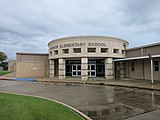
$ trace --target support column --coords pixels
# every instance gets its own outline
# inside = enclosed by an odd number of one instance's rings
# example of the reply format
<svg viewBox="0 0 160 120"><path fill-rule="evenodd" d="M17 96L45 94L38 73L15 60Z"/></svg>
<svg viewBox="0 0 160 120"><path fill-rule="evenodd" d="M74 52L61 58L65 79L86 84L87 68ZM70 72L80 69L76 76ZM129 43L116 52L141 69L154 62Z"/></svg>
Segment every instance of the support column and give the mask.
<svg viewBox="0 0 160 120"><path fill-rule="evenodd" d="M153 66L153 58L150 59L151 65L151 83L153 84L154 83L154 79Z"/></svg>
<svg viewBox="0 0 160 120"><path fill-rule="evenodd" d="M58 78L61 79L65 79L65 59L61 58L59 60L59 65L58 69L59 67L58 71L59 75L58 73Z"/></svg>
<svg viewBox="0 0 160 120"><path fill-rule="evenodd" d="M54 60L50 60L49 63L50 63L49 66L50 66L49 75L50 78L54 78Z"/></svg>
<svg viewBox="0 0 160 120"><path fill-rule="evenodd" d="M108 79L113 79L113 61L112 60L114 59L110 58L106 58L108 59L105 59L105 78Z"/></svg>
<svg viewBox="0 0 160 120"><path fill-rule="evenodd" d="M120 62L120 78L124 78L125 71L124 70L124 63L122 62Z"/></svg>
<svg viewBox="0 0 160 120"><path fill-rule="evenodd" d="M88 80L88 58L81 58L81 80L85 82L86 81Z"/></svg>
<svg viewBox="0 0 160 120"><path fill-rule="evenodd" d="M115 65L116 67L116 62L113 62L113 78L115 81L116 77L116 68Z"/></svg>

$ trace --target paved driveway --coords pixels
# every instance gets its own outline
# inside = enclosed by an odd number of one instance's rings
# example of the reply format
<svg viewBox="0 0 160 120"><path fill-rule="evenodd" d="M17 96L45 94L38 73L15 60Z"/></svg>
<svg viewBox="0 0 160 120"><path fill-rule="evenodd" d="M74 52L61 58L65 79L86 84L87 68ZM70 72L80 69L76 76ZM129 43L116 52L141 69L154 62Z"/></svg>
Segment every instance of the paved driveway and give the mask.
<svg viewBox="0 0 160 120"><path fill-rule="evenodd" d="M63 83L59 84L47 83L33 83L29 82L11 81L0 81L0 91L12 92L39 96L45 97L59 101L67 104L81 111L90 117L96 120L107 119L116 119L127 118L131 116L133 116L146 112L152 111L160 108L160 93L158 92L152 92L144 90L126 88L118 87L100 86L72 84L68 83L67 84Z"/></svg>

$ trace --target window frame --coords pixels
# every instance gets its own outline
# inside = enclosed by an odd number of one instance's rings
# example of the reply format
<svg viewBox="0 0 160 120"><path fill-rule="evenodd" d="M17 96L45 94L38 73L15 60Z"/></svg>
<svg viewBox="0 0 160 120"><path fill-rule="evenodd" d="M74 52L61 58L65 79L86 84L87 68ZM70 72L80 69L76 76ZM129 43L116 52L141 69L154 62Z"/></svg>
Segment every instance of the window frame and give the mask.
<svg viewBox="0 0 160 120"><path fill-rule="evenodd" d="M108 48L101 48L101 53L108 53Z"/></svg>
<svg viewBox="0 0 160 120"><path fill-rule="evenodd" d="M50 50L49 55L52 56L53 52L51 51Z"/></svg>
<svg viewBox="0 0 160 120"><path fill-rule="evenodd" d="M135 62L132 61L131 64L131 71L134 72L135 70Z"/></svg>
<svg viewBox="0 0 160 120"><path fill-rule="evenodd" d="M155 60L154 63L154 71L156 72L160 71L160 62L157 60ZM157 61L158 64L156 64Z"/></svg>
<svg viewBox="0 0 160 120"><path fill-rule="evenodd" d="M96 48L87 48L87 52L90 53L96 53ZM93 51L92 52L92 50L93 50Z"/></svg>
<svg viewBox="0 0 160 120"><path fill-rule="evenodd" d="M73 53L81 53L81 48L73 48Z"/></svg>
<svg viewBox="0 0 160 120"><path fill-rule="evenodd" d="M113 53L119 54L119 49L113 49Z"/></svg>
<svg viewBox="0 0 160 120"><path fill-rule="evenodd" d="M122 54L125 54L125 50L122 50Z"/></svg>
<svg viewBox="0 0 160 120"><path fill-rule="evenodd" d="M58 55L58 50L54 50L54 55Z"/></svg>
<svg viewBox="0 0 160 120"><path fill-rule="evenodd" d="M69 54L69 49L62 49L64 55L65 54Z"/></svg>

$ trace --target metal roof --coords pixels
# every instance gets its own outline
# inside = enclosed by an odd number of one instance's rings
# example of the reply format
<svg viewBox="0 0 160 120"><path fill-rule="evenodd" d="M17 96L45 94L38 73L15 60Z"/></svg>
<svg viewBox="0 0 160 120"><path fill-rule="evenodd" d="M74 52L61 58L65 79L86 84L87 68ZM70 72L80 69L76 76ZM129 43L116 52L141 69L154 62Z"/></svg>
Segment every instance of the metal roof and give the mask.
<svg viewBox="0 0 160 120"><path fill-rule="evenodd" d="M27 55L48 55L48 53L17 53L15 54Z"/></svg>
<svg viewBox="0 0 160 120"><path fill-rule="evenodd" d="M126 51L129 51L137 49L141 49L142 47L142 49L150 47L159 46L160 44L160 42L157 43L149 44L141 46L130 48L126 49Z"/></svg>
<svg viewBox="0 0 160 120"><path fill-rule="evenodd" d="M134 57L130 58L118 59L113 60L113 62L123 61L136 60L145 59L149 59L149 56L143 56L141 57ZM152 58L155 58L160 57L160 55L152 55Z"/></svg>

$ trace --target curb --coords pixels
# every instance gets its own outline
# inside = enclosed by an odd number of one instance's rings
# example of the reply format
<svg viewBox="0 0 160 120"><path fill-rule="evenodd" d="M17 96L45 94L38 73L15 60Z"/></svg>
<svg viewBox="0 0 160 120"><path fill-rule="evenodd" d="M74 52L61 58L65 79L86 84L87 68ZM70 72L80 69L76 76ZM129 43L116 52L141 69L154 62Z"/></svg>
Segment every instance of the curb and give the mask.
<svg viewBox="0 0 160 120"><path fill-rule="evenodd" d="M160 91L160 89L159 88L155 88L147 87L139 86L125 85L118 84L106 83L88 83L86 84L95 85L100 85L113 86L123 87L132 88L142 89L147 90L153 90Z"/></svg>
<svg viewBox="0 0 160 120"><path fill-rule="evenodd" d="M148 90L153 90L160 91L160 89L156 88L145 87L141 86L134 86L128 85L124 85L110 84L105 84L103 85L112 86L125 87L130 88L134 88Z"/></svg>
<svg viewBox="0 0 160 120"><path fill-rule="evenodd" d="M65 106L73 111L82 117L86 120L92 120L92 119L88 117L88 116L76 109L72 107L71 106L56 100L51 99L39 96L32 95L17 93L8 92L4 91L0 91L2 93L12 94L17 95L27 96L32 97L39 98L51 101L55 102L64 106Z"/></svg>
<svg viewBox="0 0 160 120"><path fill-rule="evenodd" d="M42 83L66 83L77 84L81 84L96 85L102 85L113 86L126 87L131 88L135 88L149 90L153 90L160 91L160 89L159 88L147 87L139 86L125 85L111 83L103 82L92 82L94 83L90 82L87 82L83 83L85 82L75 81L77 82L73 81L40 81L36 80L33 82ZM11 78L0 78L0 80L17 81ZM29 82L28 80L27 82Z"/></svg>
<svg viewBox="0 0 160 120"><path fill-rule="evenodd" d="M107 83L103 82L98 82L100 83L96 82L98 83L92 82L94 83L90 82L86 82L84 83L80 82L66 81L36 81L34 82L41 83L67 83L65 84L69 83L74 84L79 84L94 85L100 85L113 86L124 87L131 88L135 88L147 90L153 90L160 91L160 88L146 87L140 86L126 85L119 84L109 83L105 82Z"/></svg>
<svg viewBox="0 0 160 120"><path fill-rule="evenodd" d="M14 80L11 78L4 78L0 77L0 80Z"/></svg>

